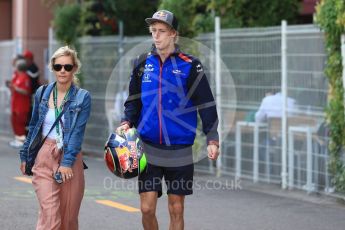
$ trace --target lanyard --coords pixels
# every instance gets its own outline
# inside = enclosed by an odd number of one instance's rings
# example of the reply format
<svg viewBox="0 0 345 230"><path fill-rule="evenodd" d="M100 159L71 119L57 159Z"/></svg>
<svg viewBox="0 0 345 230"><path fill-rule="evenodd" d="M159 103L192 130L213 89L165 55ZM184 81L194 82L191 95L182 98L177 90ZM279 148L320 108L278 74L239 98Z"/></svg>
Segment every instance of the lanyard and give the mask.
<svg viewBox="0 0 345 230"><path fill-rule="evenodd" d="M57 98L58 94L57 90L57 86L55 85L53 92L54 109L55 111L55 119L59 116L62 111L64 105L67 99L68 95L70 91L70 87L68 90L64 97L64 98L59 108L57 105ZM60 136L60 134L59 121L56 125L56 131L58 136Z"/></svg>

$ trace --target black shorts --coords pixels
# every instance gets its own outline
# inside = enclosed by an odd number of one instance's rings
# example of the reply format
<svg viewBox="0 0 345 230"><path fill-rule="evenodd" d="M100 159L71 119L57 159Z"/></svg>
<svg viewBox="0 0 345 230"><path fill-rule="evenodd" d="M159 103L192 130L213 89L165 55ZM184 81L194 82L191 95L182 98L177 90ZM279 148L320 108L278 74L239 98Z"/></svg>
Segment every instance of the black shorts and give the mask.
<svg viewBox="0 0 345 230"><path fill-rule="evenodd" d="M189 195L193 193L193 184L194 164L187 165L178 167L164 167L148 164L147 168L144 172L139 175L138 181L139 193L154 191L158 192L158 197L162 196L162 178L164 177L165 182L167 187L167 194L184 195Z"/></svg>

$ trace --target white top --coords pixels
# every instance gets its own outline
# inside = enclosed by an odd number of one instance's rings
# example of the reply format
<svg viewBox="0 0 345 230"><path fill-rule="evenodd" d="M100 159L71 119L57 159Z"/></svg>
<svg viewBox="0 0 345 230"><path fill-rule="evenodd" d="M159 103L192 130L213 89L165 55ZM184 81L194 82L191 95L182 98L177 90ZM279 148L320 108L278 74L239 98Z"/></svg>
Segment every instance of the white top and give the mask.
<svg viewBox="0 0 345 230"><path fill-rule="evenodd" d="M281 93L277 93L274 95L266 96L262 101L262 102L259 109L256 113L255 116L255 121L258 122L263 122L272 117L277 118L281 118L282 116L283 104L283 98ZM296 105L295 100L291 98L287 98L287 111L288 115L291 115L296 109Z"/></svg>
<svg viewBox="0 0 345 230"><path fill-rule="evenodd" d="M48 133L55 121L56 120L55 115L55 110L53 108L49 108L49 110L45 118L43 125L42 134L44 138ZM57 135L56 131L56 127L55 126L48 136L48 138L52 139L56 139L56 135ZM64 120L64 114L61 119ZM62 132L61 129L61 124L60 127L60 133Z"/></svg>

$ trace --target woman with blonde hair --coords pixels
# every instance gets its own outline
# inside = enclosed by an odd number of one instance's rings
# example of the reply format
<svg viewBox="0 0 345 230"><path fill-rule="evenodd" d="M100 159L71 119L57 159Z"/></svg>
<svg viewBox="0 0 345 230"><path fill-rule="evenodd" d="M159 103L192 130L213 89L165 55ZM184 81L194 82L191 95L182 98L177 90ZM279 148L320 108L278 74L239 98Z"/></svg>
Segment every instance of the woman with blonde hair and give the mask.
<svg viewBox="0 0 345 230"><path fill-rule="evenodd" d="M26 175L33 175L32 182L34 188L39 202L39 215L36 230L61 229L71 230L78 229L78 219L79 211L84 192L84 177L81 147L85 130L86 124L90 114L91 100L89 92L78 87L74 81L75 75L79 72L81 65L76 52L72 49L66 46L58 49L53 55L50 60L49 67L55 74L56 81L45 86L42 86L36 91L32 116L29 126L29 132L23 147L20 152L21 163L20 168L22 173Z"/></svg>

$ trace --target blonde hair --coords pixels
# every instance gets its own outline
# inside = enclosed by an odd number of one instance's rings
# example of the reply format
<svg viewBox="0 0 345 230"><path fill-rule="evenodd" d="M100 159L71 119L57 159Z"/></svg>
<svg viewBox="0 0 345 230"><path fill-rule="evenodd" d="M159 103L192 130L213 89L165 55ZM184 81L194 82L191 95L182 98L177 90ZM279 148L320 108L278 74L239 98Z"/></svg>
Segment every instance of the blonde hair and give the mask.
<svg viewBox="0 0 345 230"><path fill-rule="evenodd" d="M72 60L73 64L76 69L75 73L74 71L73 83L79 85L79 79L75 76L80 73L81 63L77 55L77 52L73 49L68 46L63 46L56 50L54 54L52 56L49 63L48 68L51 70L49 71L53 71L53 65L55 64L55 60L59 57L64 56L68 56L72 58Z"/></svg>

